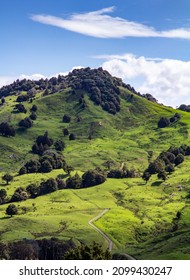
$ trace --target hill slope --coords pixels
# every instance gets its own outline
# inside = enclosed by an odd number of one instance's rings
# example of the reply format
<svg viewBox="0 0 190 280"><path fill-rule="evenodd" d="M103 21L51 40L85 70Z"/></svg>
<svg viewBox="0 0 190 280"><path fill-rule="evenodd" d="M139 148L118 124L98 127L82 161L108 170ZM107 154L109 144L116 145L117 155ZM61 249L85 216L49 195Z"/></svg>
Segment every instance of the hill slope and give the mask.
<svg viewBox="0 0 190 280"><path fill-rule="evenodd" d="M187 243L189 224L189 203L187 197L189 190L189 178L188 173L189 157L183 163L176 167L176 171L168 176L166 182L159 180L154 174L146 185L140 177L149 164L151 150L151 161L155 160L160 153L167 150L171 146L189 145L190 113L180 111L149 101L120 80L112 77L101 69L93 70L75 70L66 77L58 77L50 81L32 82L18 82L10 88L3 88L0 94L6 96L0 107L0 123L7 122L15 128L17 134L13 137L6 137L0 136L1 168L1 177L7 172L14 174L14 179L8 186L2 181L0 186L6 190L10 198L18 187L26 188L29 184L34 183L38 185L44 180L58 176L69 177L62 169L57 169L47 173L28 174L17 176L19 170L26 162L39 156L31 152L32 146L39 135L43 135L47 131L51 139L64 141L66 146L62 153L67 163L76 169L70 175L74 175L77 171L79 175L92 168L100 168L106 170L105 162L110 161L115 169L119 169L124 165L129 169L135 169L137 173L137 178L109 179L103 184L86 189L66 189L21 202L15 203L19 208L19 214L9 219L5 219L5 210L9 204L1 204L0 209L0 240L30 239L55 236L65 240L74 237L81 241L89 243L94 240L106 245L105 240L88 225L88 221L102 212L105 207L111 209L103 217L95 222L97 226L109 236L114 243L114 250L130 253L138 258L185 258L190 259L190 254ZM33 105L37 105L37 119L33 121L33 126L27 129L19 126L19 121L31 115L31 109ZM158 122L161 117L172 118L176 113L180 114L180 119L170 123L166 128L158 128ZM26 113L15 111L15 105L25 99L22 103L27 111ZM67 128L70 134L74 134L76 139L72 141L62 131ZM69 116L70 122L63 122L63 115ZM182 190L178 191L177 186L183 184ZM176 218L177 212L181 213L180 219ZM183 245L177 245L179 240L183 240Z"/></svg>

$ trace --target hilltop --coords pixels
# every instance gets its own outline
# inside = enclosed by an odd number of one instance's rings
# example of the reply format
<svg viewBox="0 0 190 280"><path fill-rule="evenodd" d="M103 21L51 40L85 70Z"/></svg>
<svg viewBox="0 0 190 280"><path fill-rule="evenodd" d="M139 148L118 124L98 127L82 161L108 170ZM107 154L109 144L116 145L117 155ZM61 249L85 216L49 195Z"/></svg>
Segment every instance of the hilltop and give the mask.
<svg viewBox="0 0 190 280"><path fill-rule="evenodd" d="M74 70L66 76L36 81L24 80L15 82L0 89L1 104L0 109L0 150L1 154L0 173L2 178L7 172L13 176L8 185L2 180L0 189L5 189L7 193L5 201L0 207L0 218L2 222L0 226L0 241L7 241L56 237L64 241L74 237L79 242L90 244L94 240L106 247L106 241L88 225L89 221L100 214L105 208L109 210L104 216L94 222L114 243L114 252L125 252L139 258L190 258L186 241L188 237L189 221L189 178L188 174L189 158L189 141L190 118L189 113L174 109L157 103L156 99L149 94L142 95L131 86L126 84L120 79L113 77L106 71L101 68L97 69L83 68L85 69ZM164 161L164 166L157 172L153 172L146 182L142 178L143 173L155 162ZM9 219L5 219L5 210L12 201L18 208L18 214ZM176 154L172 166L176 169L170 172L165 167L172 162L166 162L166 152ZM95 183L89 185L89 170L93 171L96 177ZM47 179L57 180L53 188L47 189ZM26 189L31 183L35 185L34 196ZM166 178L156 176L161 171L166 172ZM184 160L178 163L176 159L180 153ZM181 247L177 245L180 238L185 243ZM16 200L10 201L16 191ZM112 175L107 176L112 169Z"/></svg>

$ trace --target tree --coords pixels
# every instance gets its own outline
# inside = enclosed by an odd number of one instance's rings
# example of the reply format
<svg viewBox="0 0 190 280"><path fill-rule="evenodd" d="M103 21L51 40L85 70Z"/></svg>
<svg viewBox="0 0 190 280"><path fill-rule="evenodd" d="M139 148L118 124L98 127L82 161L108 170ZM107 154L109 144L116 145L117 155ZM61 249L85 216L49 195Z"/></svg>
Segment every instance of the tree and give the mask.
<svg viewBox="0 0 190 280"><path fill-rule="evenodd" d="M22 166L19 171L19 175L22 175L27 174L27 170L25 166Z"/></svg>
<svg viewBox="0 0 190 280"><path fill-rule="evenodd" d="M167 179L167 175L165 171L160 171L157 176L159 180L160 179L164 181Z"/></svg>
<svg viewBox="0 0 190 280"><path fill-rule="evenodd" d="M171 164L166 165L165 171L170 173L174 172L175 168L174 168L173 164L169 163Z"/></svg>
<svg viewBox="0 0 190 280"><path fill-rule="evenodd" d="M110 260L111 258L111 254L108 249L104 250L98 243L94 242L93 243L93 244L89 246L84 244L81 245L73 249L70 249L65 253L64 258L66 260Z"/></svg>
<svg viewBox="0 0 190 280"><path fill-rule="evenodd" d="M0 204L5 202L6 196L7 198L7 193L5 189L0 189L0 199L1 203Z"/></svg>
<svg viewBox="0 0 190 280"><path fill-rule="evenodd" d="M6 181L7 186L8 185L10 181L11 182L13 180L13 176L7 173L6 174L2 176L2 180Z"/></svg>
<svg viewBox="0 0 190 280"><path fill-rule="evenodd" d="M26 189L26 190L29 194L31 198L34 198L38 196L39 190L39 186L38 188L35 184L31 184L27 186Z"/></svg>
<svg viewBox="0 0 190 280"><path fill-rule="evenodd" d="M16 104L15 107L16 111L20 113L26 113L27 111L24 105L20 103L18 104Z"/></svg>
<svg viewBox="0 0 190 280"><path fill-rule="evenodd" d="M175 162L174 162L176 166L180 164L184 161L184 155L180 153L180 154L177 155L175 159Z"/></svg>
<svg viewBox="0 0 190 280"><path fill-rule="evenodd" d="M163 170L164 170L165 166L165 164L163 160L161 159L156 159L155 161L150 163L148 168L147 171L151 174L155 174Z"/></svg>
<svg viewBox="0 0 190 280"><path fill-rule="evenodd" d="M37 118L37 116L35 112L32 112L29 117L31 120L36 120Z"/></svg>
<svg viewBox="0 0 190 280"><path fill-rule="evenodd" d="M99 172L96 170L90 170L86 172L82 175L82 184L84 188L89 187L101 184L105 182L106 180L106 179L105 175L100 172Z"/></svg>
<svg viewBox="0 0 190 280"><path fill-rule="evenodd" d="M149 180L151 176L151 174L146 170L145 170L142 176L142 179L146 181L146 185Z"/></svg>
<svg viewBox="0 0 190 280"><path fill-rule="evenodd" d="M17 214L18 212L18 210L16 206L17 205L11 204L7 207L6 212L6 214L11 216L12 218L12 216Z"/></svg>
<svg viewBox="0 0 190 280"><path fill-rule="evenodd" d="M38 108L37 105L34 104L31 108L30 111L32 112L36 112Z"/></svg>
<svg viewBox="0 0 190 280"><path fill-rule="evenodd" d="M3 105L5 102L5 98L3 96L1 99L1 104Z"/></svg>
<svg viewBox="0 0 190 280"><path fill-rule="evenodd" d="M61 140L59 140L61 139L57 140L54 144L56 150L59 151L63 151L65 147L65 143Z"/></svg>
<svg viewBox="0 0 190 280"><path fill-rule="evenodd" d="M102 165L106 167L107 167L108 170L110 170L111 166L112 166L116 163L112 160L108 160L106 161L102 164Z"/></svg>
<svg viewBox="0 0 190 280"><path fill-rule="evenodd" d="M31 128L33 124L32 120L28 117L27 117L23 119L17 124L21 127L27 128Z"/></svg>
<svg viewBox="0 0 190 280"><path fill-rule="evenodd" d="M41 165L41 170L40 168L41 172L46 173L50 172L54 169L53 168L51 164L48 160L44 160L46 161L43 161Z"/></svg>
<svg viewBox="0 0 190 280"><path fill-rule="evenodd" d="M65 123L69 123L71 121L71 117L65 114L64 115L62 121Z"/></svg>
<svg viewBox="0 0 190 280"><path fill-rule="evenodd" d="M11 136L15 136L15 129L10 125L6 122L2 122L0 125L0 134L3 136L9 136L7 137Z"/></svg>
<svg viewBox="0 0 190 280"><path fill-rule="evenodd" d="M72 170L73 172L74 170L74 168L72 166L64 165L63 169L69 176Z"/></svg>
<svg viewBox="0 0 190 280"><path fill-rule="evenodd" d="M40 194L42 195L50 193L56 191L58 188L57 181L55 179L51 178L49 179L45 182L42 182L40 185Z"/></svg>
<svg viewBox="0 0 190 280"><path fill-rule="evenodd" d="M20 187L18 188L17 188L11 198L11 202L16 202L24 200L27 200L28 198L28 194L24 188Z"/></svg>
<svg viewBox="0 0 190 280"><path fill-rule="evenodd" d="M158 126L159 128L163 128L167 127L170 123L168 119L165 117L161 117L159 121L158 122Z"/></svg>
<svg viewBox="0 0 190 280"><path fill-rule="evenodd" d="M66 182L66 187L72 189L78 189L82 187L82 180L80 176L79 176L77 172L73 177L68 178Z"/></svg>
<svg viewBox="0 0 190 280"><path fill-rule="evenodd" d="M64 128L63 131L64 136L70 135L69 134L69 132L67 128Z"/></svg>
<svg viewBox="0 0 190 280"><path fill-rule="evenodd" d="M69 140L75 140L75 136L72 132L69 136Z"/></svg>

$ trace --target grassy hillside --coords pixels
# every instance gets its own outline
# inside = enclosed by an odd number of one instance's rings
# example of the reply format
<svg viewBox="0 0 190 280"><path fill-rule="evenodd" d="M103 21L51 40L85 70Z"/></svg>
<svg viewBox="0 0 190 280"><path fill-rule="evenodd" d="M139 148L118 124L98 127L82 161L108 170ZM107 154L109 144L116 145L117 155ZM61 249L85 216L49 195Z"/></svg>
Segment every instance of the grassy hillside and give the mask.
<svg viewBox="0 0 190 280"><path fill-rule="evenodd" d="M16 137L6 137L0 136L0 151L1 155L0 170L0 177L8 172L14 175L14 179L8 186L0 179L0 188L6 188L9 198L19 186L25 188L31 183L39 184L48 178L55 178L61 174L67 178L62 168L48 173L26 174L18 177L18 171L23 164L30 159L39 157L31 153L31 148L37 136L42 135L46 130L54 140L60 139L64 141L66 145L63 154L67 163L74 167L73 176L76 172L80 174L92 168L98 167L106 169L103 164L108 160L114 161L114 168L119 168L123 162L129 168L135 168L141 176L148 165L148 152L153 151L153 161L161 151L166 151L171 145L178 146L185 144L189 145L190 114L157 104L133 93L124 87L120 87L120 111L115 114L110 114L92 101L86 91L77 89L73 95L69 87L44 97L42 91L38 91L32 103L28 102L22 102L27 110L26 114L13 112L17 96L13 95L5 97L5 103L0 106L0 122L7 121L16 128ZM190 160L187 156L185 161L177 167L174 173L168 176L165 182L158 180L156 175L153 175L147 185L141 178L109 179L103 184L86 189L72 190L67 189L17 203L19 213L10 219L5 213L8 204L0 205L0 241L6 241L22 239L49 238L53 236L65 240L73 238L86 243L90 243L94 240L101 243L105 248L107 244L103 237L88 224L89 220L98 215L106 208L110 209L103 217L94 223L114 241L114 251L125 252L134 256L138 259L190 259L189 232L190 223L189 218L190 211L188 195L190 191L189 183L190 179L188 173ZM36 120L31 128L25 129L19 127L18 122L25 117L30 115L30 107L35 104L38 108ZM171 118L178 112L181 117L179 121L173 123L165 128L158 128L157 123L161 117ZM76 140L70 141L68 137L63 135L63 128L68 128L69 132L75 134ZM71 123L63 123L62 118L65 113L71 117ZM82 108L78 100L82 93L87 107ZM177 212L181 213L180 219L176 218ZM178 185L183 185L182 190L177 189ZM89 141L89 132L92 136ZM175 225L177 230L172 230Z"/></svg>

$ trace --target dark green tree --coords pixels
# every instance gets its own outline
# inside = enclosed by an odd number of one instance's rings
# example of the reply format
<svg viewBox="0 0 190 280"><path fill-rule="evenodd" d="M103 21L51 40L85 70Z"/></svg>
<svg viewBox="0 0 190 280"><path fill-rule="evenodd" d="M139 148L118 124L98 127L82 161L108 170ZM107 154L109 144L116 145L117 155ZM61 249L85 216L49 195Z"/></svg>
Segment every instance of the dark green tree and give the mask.
<svg viewBox="0 0 190 280"><path fill-rule="evenodd" d="M96 170L90 170L86 172L82 175L82 184L84 188L85 186L85 188L101 184L105 182L106 181L106 177L103 173L99 172Z"/></svg>
<svg viewBox="0 0 190 280"><path fill-rule="evenodd" d="M180 164L184 161L184 155L180 153L180 154L177 155L174 162L176 166Z"/></svg>
<svg viewBox="0 0 190 280"><path fill-rule="evenodd" d="M57 140L54 144L56 150L59 151L63 151L65 147L65 143L61 140L59 140L61 139Z"/></svg>
<svg viewBox="0 0 190 280"><path fill-rule="evenodd" d="M37 105L34 104L31 108L30 111L32 112L36 112L38 108Z"/></svg>
<svg viewBox="0 0 190 280"><path fill-rule="evenodd" d="M15 135L15 129L10 125L6 122L2 122L0 125L0 134L3 136L7 136L7 137L11 136L14 137Z"/></svg>
<svg viewBox="0 0 190 280"><path fill-rule="evenodd" d="M65 114L64 115L62 121L65 123L69 123L71 121L71 117Z"/></svg>
<svg viewBox="0 0 190 280"><path fill-rule="evenodd" d="M165 171L160 171L157 176L159 180L160 179L164 181L167 179L167 175Z"/></svg>
<svg viewBox="0 0 190 280"><path fill-rule="evenodd" d="M20 121L19 121L18 125L21 127L27 128L31 128L33 124L32 120L28 117L25 118Z"/></svg>
<svg viewBox="0 0 190 280"><path fill-rule="evenodd" d="M8 173L6 173L6 174L2 176L2 180L7 182L6 183L8 186L9 182L11 182L13 180L13 176Z"/></svg>
<svg viewBox="0 0 190 280"><path fill-rule="evenodd" d="M53 168L51 164L48 160L44 160L46 161L43 161L41 165L41 170L40 168L41 172L46 173L50 172L54 169Z"/></svg>
<svg viewBox="0 0 190 280"><path fill-rule="evenodd" d="M78 189L82 187L82 179L78 174L77 172L73 177L68 178L66 182L66 188L74 189Z"/></svg>
<svg viewBox="0 0 190 280"><path fill-rule="evenodd" d="M5 202L7 196L7 193L5 189L0 189L0 199L1 203L0 204L2 203L6 203Z"/></svg>
<svg viewBox="0 0 190 280"><path fill-rule="evenodd" d="M64 136L70 135L69 134L69 132L67 128L64 128L63 131Z"/></svg>
<svg viewBox="0 0 190 280"><path fill-rule="evenodd" d="M74 134L72 132L69 136L69 140L75 140L76 139Z"/></svg>
<svg viewBox="0 0 190 280"><path fill-rule="evenodd" d="M158 122L158 128L164 128L168 126L169 126L170 122L166 117L161 117L159 121Z"/></svg>
<svg viewBox="0 0 190 280"><path fill-rule="evenodd" d="M17 205L11 204L7 207L6 212L6 214L12 217L12 216L17 214L18 212L18 210L16 206Z"/></svg>
<svg viewBox="0 0 190 280"><path fill-rule="evenodd" d="M19 175L22 175L27 174L27 170L25 166L21 167L19 171Z"/></svg>
<svg viewBox="0 0 190 280"><path fill-rule="evenodd" d="M151 176L151 174L146 170L145 170L142 176L142 179L147 182L146 183L146 185L149 180Z"/></svg>

